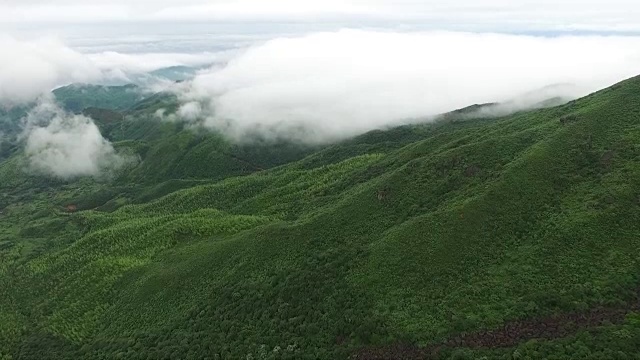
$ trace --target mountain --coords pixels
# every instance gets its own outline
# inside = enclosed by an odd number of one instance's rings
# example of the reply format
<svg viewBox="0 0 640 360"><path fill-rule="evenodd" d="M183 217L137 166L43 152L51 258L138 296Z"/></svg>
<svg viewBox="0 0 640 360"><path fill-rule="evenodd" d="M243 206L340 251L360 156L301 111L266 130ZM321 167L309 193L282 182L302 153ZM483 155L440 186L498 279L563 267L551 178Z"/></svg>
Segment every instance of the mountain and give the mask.
<svg viewBox="0 0 640 360"><path fill-rule="evenodd" d="M67 111L78 113L87 108L91 107L102 108L112 110L125 110L144 99L151 94L146 94L137 86L132 84L116 86L92 85L88 84L73 84L53 90L53 93L56 99Z"/></svg>
<svg viewBox="0 0 640 360"><path fill-rule="evenodd" d="M8 110L6 110L0 107L0 160L6 159L18 149L15 139L22 131L21 120L26 114L28 110L26 107L14 107Z"/></svg>
<svg viewBox="0 0 640 360"><path fill-rule="evenodd" d="M91 110L103 132L119 148L129 148L140 156L141 162L110 180L55 181L21 177L19 152L0 164L0 359L84 358L171 359L422 359L633 358L640 350L639 278L640 222L640 78L635 78L563 105L504 116L409 125L383 131L374 131L333 145L311 148L285 143L233 144L220 135L184 129L180 124L151 119L161 103L172 103L170 97L149 98L121 113Z"/></svg>

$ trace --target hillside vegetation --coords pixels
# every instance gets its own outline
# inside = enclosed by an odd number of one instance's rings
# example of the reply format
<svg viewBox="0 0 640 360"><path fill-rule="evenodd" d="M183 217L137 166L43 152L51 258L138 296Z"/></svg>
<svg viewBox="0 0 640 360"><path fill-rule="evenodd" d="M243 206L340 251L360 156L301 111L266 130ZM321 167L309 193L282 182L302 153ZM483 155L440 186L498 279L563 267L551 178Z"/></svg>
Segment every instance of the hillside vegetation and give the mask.
<svg viewBox="0 0 640 360"><path fill-rule="evenodd" d="M20 152L0 164L0 331L0 359L203 359L490 358L511 359L636 358L640 350L640 313L637 306L640 268L640 78L635 78L565 105L492 119L458 120L452 116L438 122L371 132L330 146L311 148L289 143L234 144L219 136L152 119L161 98L133 106L109 121L96 115L96 122L117 147L139 155L140 162L109 180L54 181L22 175ZM510 327L548 325L556 319L568 319L572 324L555 324L552 332L522 331L516 341L467 341ZM62 207L73 202L81 211L69 213Z"/></svg>
<svg viewBox="0 0 640 360"><path fill-rule="evenodd" d="M55 98L68 110L72 112L78 113L87 108L92 107L96 107L113 110L125 110L151 95L144 93L142 89L134 85L110 86L83 84L74 84L59 88L53 91Z"/></svg>

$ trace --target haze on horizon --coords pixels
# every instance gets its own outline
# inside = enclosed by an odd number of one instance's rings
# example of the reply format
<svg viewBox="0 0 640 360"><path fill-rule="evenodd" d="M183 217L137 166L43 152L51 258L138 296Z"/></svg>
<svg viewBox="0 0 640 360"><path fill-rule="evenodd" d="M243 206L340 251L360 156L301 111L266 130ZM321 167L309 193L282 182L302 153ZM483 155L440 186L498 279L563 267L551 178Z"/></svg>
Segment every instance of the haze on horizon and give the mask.
<svg viewBox="0 0 640 360"><path fill-rule="evenodd" d="M471 0L454 0L446 2L431 0L274 0L267 1L249 0L98 0L90 2L75 0L4 0L0 5L0 22L10 26L34 24L88 24L118 22L122 23L187 22L245 23L249 28L252 23L266 22L274 24L283 23L303 23L311 25L322 23L339 23L354 28L361 24L381 23L391 27L417 24L439 30L496 31L522 32L527 31L556 31L579 30L602 32L614 31L625 32L640 31L640 5L630 0L590 1L568 0L556 1L550 0L528 1L485 0L480 2Z"/></svg>

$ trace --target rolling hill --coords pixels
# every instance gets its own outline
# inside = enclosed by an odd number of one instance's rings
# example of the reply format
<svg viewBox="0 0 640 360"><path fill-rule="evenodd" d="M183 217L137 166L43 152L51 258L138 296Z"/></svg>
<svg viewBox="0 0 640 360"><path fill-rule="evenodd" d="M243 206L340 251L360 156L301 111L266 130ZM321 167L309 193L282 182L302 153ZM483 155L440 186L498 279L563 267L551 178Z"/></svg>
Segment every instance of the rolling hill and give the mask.
<svg viewBox="0 0 640 360"><path fill-rule="evenodd" d="M335 144L313 148L291 143L234 144L216 133L204 133L152 119L159 103L172 101L163 96L121 109L86 109L116 147L130 149L141 161L109 180L53 181L21 174L21 153L15 152L0 165L0 359L86 358L109 359L421 359L634 358L640 351L639 263L640 235L640 78L634 78L567 104L497 118L455 119L375 131ZM76 205L79 211L65 211L68 204Z"/></svg>

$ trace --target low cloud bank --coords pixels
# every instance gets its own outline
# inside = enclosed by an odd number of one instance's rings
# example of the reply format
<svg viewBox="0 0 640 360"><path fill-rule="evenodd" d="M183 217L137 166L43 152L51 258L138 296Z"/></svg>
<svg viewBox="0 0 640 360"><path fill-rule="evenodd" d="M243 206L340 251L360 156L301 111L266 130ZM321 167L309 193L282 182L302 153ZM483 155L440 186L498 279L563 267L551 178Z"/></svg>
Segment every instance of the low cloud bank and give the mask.
<svg viewBox="0 0 640 360"><path fill-rule="evenodd" d="M274 40L235 53L171 54L120 54L116 53L82 54L53 39L25 41L0 35L0 107L29 104L41 99L25 118L22 138L30 172L62 179L70 179L83 176L103 177L130 163L132 159L117 152L89 117L67 113L58 107L47 93L56 86L77 82L129 81L136 75L172 66L193 66L215 65L197 73L193 80L177 83L170 81L152 84L149 89L172 90L182 103L175 113L158 110L154 117L172 121L181 121L219 131L238 141L250 141L256 137L318 143L342 139L368 131L411 122L432 121L440 114L475 104L500 103L494 106L480 108L471 116L501 116L512 112L576 98L640 73L640 37L569 36L552 38L512 35L442 32L408 33L355 30L343 30Z"/></svg>
<svg viewBox="0 0 640 360"><path fill-rule="evenodd" d="M207 68L214 64L223 63L232 56L233 51L227 51L216 53L206 52L193 54L175 53L143 53L127 54L109 51L99 53L89 54L85 56L101 71L102 82L109 83L137 83L145 86L152 90L164 87L173 82L164 78L155 72L162 69L168 69L180 67L199 68ZM180 72L179 68L174 72Z"/></svg>
<svg viewBox="0 0 640 360"><path fill-rule="evenodd" d="M32 101L44 92L49 91L56 86L68 83L79 82L89 82L99 80L101 74L98 68L85 56L65 46L56 39L48 38L31 41L21 41L11 37L0 34L0 74L0 105L7 106L22 104Z"/></svg>
<svg viewBox="0 0 640 360"><path fill-rule="evenodd" d="M5 108L29 103L56 87L73 83L90 83L119 84L139 81L143 81L147 84L155 84L153 75L148 73L161 69L180 66L201 67L224 61L230 56L228 51L218 54L210 53L189 54L171 53L150 53L124 54L113 52L107 52L84 54L70 48L56 38L43 38L31 40L17 39L7 35L0 34L0 102L0 106Z"/></svg>
<svg viewBox="0 0 640 360"><path fill-rule="evenodd" d="M24 133L25 143L25 153L28 160L29 168L32 172L62 179L69 179L84 176L92 176L96 177L105 176L132 160L117 153L110 142L103 137L99 129L91 119L82 115L69 114L60 109L54 102L49 99L45 98L33 109L29 113L25 120L25 129Z"/></svg>
<svg viewBox="0 0 640 360"><path fill-rule="evenodd" d="M192 121L222 131L239 141L256 132L273 137L292 137L301 141L322 142L352 136L366 131L404 123L409 119L421 118L426 120L436 115L473 104L500 102L504 104L494 116L533 106L549 98L573 99L640 73L640 37L567 36L550 38L529 36L448 32L402 33L355 30L343 30L338 32L319 33L301 37L276 39L244 51L223 67L217 67L201 73L192 81L174 88L184 103L177 114L187 121Z"/></svg>
<svg viewBox="0 0 640 360"><path fill-rule="evenodd" d="M92 82L127 81L140 74L172 66L200 67L209 64L216 65L197 73L193 80L177 84L171 81L148 85L151 90L171 90L178 94L182 104L176 113L156 112L158 118L184 121L220 131L239 141L250 139L255 135L270 138L284 138L316 143L337 140L372 130L419 120L430 121L439 114L474 104L497 103L502 105L482 109L482 116L495 116L536 106L550 98L567 100L576 98L640 73L640 37L622 36L576 36L544 37L482 33L444 32L394 32L355 30L341 30L272 40L240 51L196 54L121 54L113 52L82 54L53 39L26 41L0 35L3 55L0 59L0 107L31 102L54 87L74 82ZM91 127L76 119L71 122L88 132Z"/></svg>

